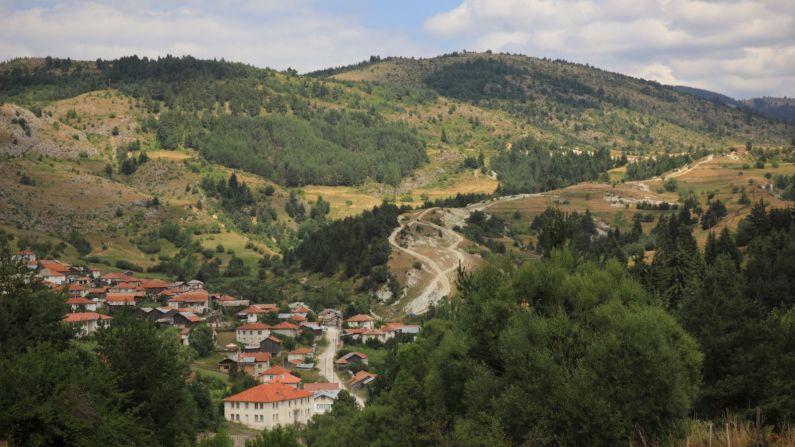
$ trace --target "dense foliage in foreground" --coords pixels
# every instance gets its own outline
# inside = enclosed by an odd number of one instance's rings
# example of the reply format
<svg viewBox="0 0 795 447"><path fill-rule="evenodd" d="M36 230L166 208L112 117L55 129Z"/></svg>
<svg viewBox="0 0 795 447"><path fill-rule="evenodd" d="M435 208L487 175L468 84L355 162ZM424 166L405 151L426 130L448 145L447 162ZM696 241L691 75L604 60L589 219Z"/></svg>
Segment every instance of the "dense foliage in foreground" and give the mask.
<svg viewBox="0 0 795 447"><path fill-rule="evenodd" d="M181 346L176 332L158 330L153 323L116 315L111 328L99 331L94 343L75 339L71 330L61 322L67 310L62 296L51 292L22 267L11 260L7 247L2 246L0 261L0 438L8 441L11 446L94 446L103 445L126 446L185 446L194 444L196 431L217 423L217 415L206 389L198 379L190 375L188 352Z"/></svg>
<svg viewBox="0 0 795 447"><path fill-rule="evenodd" d="M417 342L400 348L372 401L363 411L342 416L334 414L317 418L305 434L310 445L454 445L581 444L612 446L625 442L636 424L652 434L668 430L687 415L697 394L701 356L694 342L670 315L652 302L642 288L619 263L611 261L601 268L591 263L582 263L571 251L557 252L550 260L517 266L508 258L492 260L472 276L464 275L460 281L460 293L450 306L438 310L436 318L426 323ZM336 418L334 425L324 421Z"/></svg>

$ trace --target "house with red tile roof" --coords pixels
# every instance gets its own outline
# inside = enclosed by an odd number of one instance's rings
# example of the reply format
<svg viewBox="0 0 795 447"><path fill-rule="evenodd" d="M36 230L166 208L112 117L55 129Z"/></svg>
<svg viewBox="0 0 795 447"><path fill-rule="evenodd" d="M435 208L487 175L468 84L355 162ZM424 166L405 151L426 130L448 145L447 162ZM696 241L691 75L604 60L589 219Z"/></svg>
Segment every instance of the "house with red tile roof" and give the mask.
<svg viewBox="0 0 795 447"><path fill-rule="evenodd" d="M224 399L224 416L226 420L237 422L258 430L271 429L277 426L286 426L294 424L304 424L313 416L311 392L295 388L282 383L267 383L253 387Z"/></svg>
<svg viewBox="0 0 795 447"><path fill-rule="evenodd" d="M66 315L63 322L76 328L77 334L75 334L79 337L87 336L92 334L101 327L110 324L112 317L94 312L75 312Z"/></svg>
<svg viewBox="0 0 795 447"><path fill-rule="evenodd" d="M102 276L102 279L109 285L115 285L121 283L138 283L135 285L140 285L141 281L136 279L135 277L129 276L123 273L109 273Z"/></svg>
<svg viewBox="0 0 795 447"><path fill-rule="evenodd" d="M241 319L245 319L246 321L251 323L256 322L264 315L271 313L278 313L279 309L275 304L252 304L244 309L237 314Z"/></svg>
<svg viewBox="0 0 795 447"><path fill-rule="evenodd" d="M348 384L352 389L356 389L365 387L369 385L373 381L377 378L378 375L362 370L357 373L349 380Z"/></svg>
<svg viewBox="0 0 795 447"><path fill-rule="evenodd" d="M284 321L270 327L272 332L272 333L280 335L295 338L299 333L300 327L294 324Z"/></svg>
<svg viewBox="0 0 795 447"><path fill-rule="evenodd" d="M137 302L140 298L137 294L131 293L108 293L106 296L106 305L111 308L115 307L126 306L136 306Z"/></svg>
<svg viewBox="0 0 795 447"><path fill-rule="evenodd" d="M314 352L311 348L305 347L301 347L289 352L287 356L287 361L299 360L302 364L306 358L314 358Z"/></svg>
<svg viewBox="0 0 795 447"><path fill-rule="evenodd" d="M232 296L224 294L225 295L214 295L211 297L213 301L217 303L217 305L223 308L229 308L242 307L249 306L249 300L241 299L236 298Z"/></svg>
<svg viewBox="0 0 795 447"><path fill-rule="evenodd" d="M351 352L342 356L335 361L335 367L340 370L347 369L351 363L358 362L367 365L368 363L368 355L358 352Z"/></svg>
<svg viewBox="0 0 795 447"><path fill-rule="evenodd" d="M271 326L266 324L256 322L258 323L246 323L241 325L236 328L236 341L247 346L255 345L259 345L260 343L271 335Z"/></svg>
<svg viewBox="0 0 795 447"><path fill-rule="evenodd" d="M359 314L351 317L346 320L345 321L350 328L356 328L375 329L375 318L369 315L363 314Z"/></svg>
<svg viewBox="0 0 795 447"><path fill-rule="evenodd" d="M191 328L200 323L204 321L204 319L191 312L186 312L182 311L177 313L173 315L172 320L172 325L183 328Z"/></svg>
<svg viewBox="0 0 795 447"><path fill-rule="evenodd" d="M144 291L147 296L156 296L163 291L168 290L168 282L158 279L143 279L139 287Z"/></svg>
<svg viewBox="0 0 795 447"><path fill-rule="evenodd" d="M257 378L271 367L270 364L271 357L270 353L264 352L253 352L249 353L236 353L218 362L219 371L229 372L234 364L239 370L245 372L253 377Z"/></svg>
<svg viewBox="0 0 795 447"><path fill-rule="evenodd" d="M209 309L209 293L205 290L201 289L182 293L169 299L168 301L168 305L180 308L186 308L198 314L203 313Z"/></svg>
<svg viewBox="0 0 795 447"><path fill-rule="evenodd" d="M276 383L285 384L295 388L299 388L301 382L300 378L290 373L286 373L288 374L283 374L275 377L265 382L266 383Z"/></svg>

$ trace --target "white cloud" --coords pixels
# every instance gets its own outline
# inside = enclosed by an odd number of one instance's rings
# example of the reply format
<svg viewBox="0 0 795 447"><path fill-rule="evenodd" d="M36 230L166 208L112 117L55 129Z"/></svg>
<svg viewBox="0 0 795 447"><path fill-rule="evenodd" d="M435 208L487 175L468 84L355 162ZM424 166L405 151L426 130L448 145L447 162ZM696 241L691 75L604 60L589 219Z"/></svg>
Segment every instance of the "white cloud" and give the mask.
<svg viewBox="0 0 795 447"><path fill-rule="evenodd" d="M178 55L190 54L202 58L221 58L282 69L290 66L305 71L360 61L371 54L392 55L428 55L427 51L402 35L368 28L353 18L320 12L307 0L286 2L274 0L261 1L239 0L228 2L195 1L187 2L145 0L137 2L120 0L103 3L65 0L52 6L15 9L0 2L0 60L20 56L40 56L49 55L79 59L113 58L132 54L153 57L169 54Z"/></svg>
<svg viewBox="0 0 795 447"><path fill-rule="evenodd" d="M424 25L426 31L434 35L463 40L463 48L517 52L538 56L560 57L667 83L684 83L717 90L736 96L771 94L792 96L795 82L795 3L791 0L464 0L452 10L429 17Z"/></svg>

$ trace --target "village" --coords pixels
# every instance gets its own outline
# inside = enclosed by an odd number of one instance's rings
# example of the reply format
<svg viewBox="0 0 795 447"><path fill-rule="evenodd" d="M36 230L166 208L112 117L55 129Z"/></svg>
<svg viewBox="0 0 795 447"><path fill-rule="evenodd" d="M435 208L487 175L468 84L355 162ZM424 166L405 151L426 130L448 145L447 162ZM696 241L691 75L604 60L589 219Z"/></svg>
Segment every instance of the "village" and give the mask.
<svg viewBox="0 0 795 447"><path fill-rule="evenodd" d="M202 281L196 280L169 282L162 279L137 278L132 271L107 273L50 259L39 259L33 251L19 251L13 258L33 272L50 290L63 294L68 311L62 321L73 328L78 339L89 339L98 331L113 324L114 317L121 313L148 321L160 328L175 328L181 344L189 348L194 332L205 330L212 332L212 351L201 364L211 363L215 373L231 377L244 374L253 378L256 385L223 398L223 417L230 423L257 430L306 423L314 416L330 411L342 390L349 392L360 406L366 405L368 387L379 379L367 351L383 357L385 344L410 342L420 331L420 325L395 322L380 323L376 315L354 314L347 317L338 309L312 309L303 302L294 302L281 306L274 303L252 303L247 299L208 291Z"/></svg>

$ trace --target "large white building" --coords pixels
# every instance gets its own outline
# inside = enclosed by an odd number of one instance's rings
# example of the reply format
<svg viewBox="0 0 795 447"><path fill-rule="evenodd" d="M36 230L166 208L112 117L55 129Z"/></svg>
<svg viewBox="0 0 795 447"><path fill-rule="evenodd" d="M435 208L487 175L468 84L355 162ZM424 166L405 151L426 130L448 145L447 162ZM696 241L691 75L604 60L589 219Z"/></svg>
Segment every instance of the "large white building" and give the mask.
<svg viewBox="0 0 795 447"><path fill-rule="evenodd" d="M267 383L256 386L224 399L224 416L227 420L241 423L249 427L257 429L271 429L277 426L285 426L295 424L305 424L313 415L313 392L299 389L280 383Z"/></svg>
<svg viewBox="0 0 795 447"><path fill-rule="evenodd" d="M246 346L253 345L259 345L261 341L269 337L271 333L271 326L259 322L255 323L246 323L236 328L236 341L245 344Z"/></svg>

